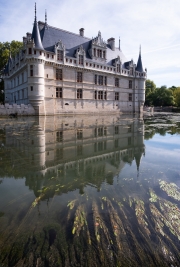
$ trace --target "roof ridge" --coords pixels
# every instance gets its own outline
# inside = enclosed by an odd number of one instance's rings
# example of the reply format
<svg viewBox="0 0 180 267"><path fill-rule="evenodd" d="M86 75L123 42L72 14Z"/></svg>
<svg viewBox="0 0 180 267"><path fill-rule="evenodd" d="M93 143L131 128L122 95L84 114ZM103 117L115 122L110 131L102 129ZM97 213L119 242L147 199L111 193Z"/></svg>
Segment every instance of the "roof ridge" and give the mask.
<svg viewBox="0 0 180 267"><path fill-rule="evenodd" d="M63 29L51 26L48 24L48 27L50 27L54 29L60 30L67 33L73 34L79 37L86 38L84 39L93 40L91 38L79 35L80 34L75 33L65 30L63 30Z"/></svg>

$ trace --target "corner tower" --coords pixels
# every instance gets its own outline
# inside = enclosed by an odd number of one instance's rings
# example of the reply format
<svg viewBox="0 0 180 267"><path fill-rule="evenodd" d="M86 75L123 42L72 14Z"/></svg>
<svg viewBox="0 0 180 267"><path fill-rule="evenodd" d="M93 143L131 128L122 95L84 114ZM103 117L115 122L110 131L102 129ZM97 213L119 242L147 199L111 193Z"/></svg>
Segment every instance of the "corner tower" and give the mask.
<svg viewBox="0 0 180 267"><path fill-rule="evenodd" d="M146 75L146 71L143 70L143 66L141 56L141 47L140 45L139 54L139 55L136 67L136 74L135 89L134 87L135 92L134 97L135 95L134 108L134 112L137 112L141 114L143 113L143 108L145 100L145 87Z"/></svg>
<svg viewBox="0 0 180 267"><path fill-rule="evenodd" d="M29 39L27 41L27 55L28 83L28 90L29 100L32 105L35 109L36 115L45 115L44 106L44 49L42 43L36 16L36 2L35 5L35 16L32 34L29 35Z"/></svg>

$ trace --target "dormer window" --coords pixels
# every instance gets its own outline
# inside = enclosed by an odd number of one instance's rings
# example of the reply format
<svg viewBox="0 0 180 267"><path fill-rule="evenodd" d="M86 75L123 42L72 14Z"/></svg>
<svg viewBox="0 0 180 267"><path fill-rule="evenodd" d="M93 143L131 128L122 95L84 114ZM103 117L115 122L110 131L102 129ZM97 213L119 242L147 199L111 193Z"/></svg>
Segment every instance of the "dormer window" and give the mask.
<svg viewBox="0 0 180 267"><path fill-rule="evenodd" d="M94 55L96 58L96 49L94 47Z"/></svg>
<svg viewBox="0 0 180 267"><path fill-rule="evenodd" d="M83 59L84 59L83 55L79 55L79 65L83 65Z"/></svg>
<svg viewBox="0 0 180 267"><path fill-rule="evenodd" d="M120 64L117 64L117 72L120 72Z"/></svg>
<svg viewBox="0 0 180 267"><path fill-rule="evenodd" d="M57 60L59 61L63 61L63 51L61 50L57 50Z"/></svg>

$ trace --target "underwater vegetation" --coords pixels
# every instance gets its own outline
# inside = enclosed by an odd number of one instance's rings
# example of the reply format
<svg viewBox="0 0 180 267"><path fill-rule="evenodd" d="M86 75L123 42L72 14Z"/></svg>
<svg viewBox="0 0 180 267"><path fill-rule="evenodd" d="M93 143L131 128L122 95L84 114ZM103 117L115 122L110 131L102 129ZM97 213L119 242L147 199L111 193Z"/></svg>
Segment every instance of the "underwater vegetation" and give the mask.
<svg viewBox="0 0 180 267"><path fill-rule="evenodd" d="M86 190L83 195L71 195L71 199L62 207L54 213L51 202L57 198L60 205L59 195L57 195L56 188L61 188L58 180L56 184L50 185L39 190L39 196L33 201L22 222L18 230L15 230L14 235L8 234L9 228L16 226L18 218L14 218L10 226L6 228L5 232L0 232L0 262L2 267L11 266L124 266L179 266L180 258L179 252L180 230L180 202L179 204L180 189L174 184L163 180L159 180L159 187L154 189L146 181L141 184L137 181L126 178L121 181L119 188L112 186L110 195L104 187L99 194L93 195ZM45 199L49 198L49 190L52 197L52 190L54 190L54 197L46 204L51 216L51 220L48 219L47 215L39 212ZM0 212L1 221L5 215ZM136 188L136 192L131 193L133 188ZM137 193L141 189L141 196ZM146 189L149 185L149 191Z"/></svg>

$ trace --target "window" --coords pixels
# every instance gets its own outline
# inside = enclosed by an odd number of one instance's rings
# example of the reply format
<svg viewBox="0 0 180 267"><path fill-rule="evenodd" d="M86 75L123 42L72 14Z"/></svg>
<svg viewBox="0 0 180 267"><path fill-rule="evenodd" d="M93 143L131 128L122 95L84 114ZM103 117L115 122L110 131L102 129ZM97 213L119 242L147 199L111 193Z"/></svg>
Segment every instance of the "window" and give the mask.
<svg viewBox="0 0 180 267"><path fill-rule="evenodd" d="M99 76L95 74L95 84L102 85L107 85L107 76L105 76L99 75Z"/></svg>
<svg viewBox="0 0 180 267"><path fill-rule="evenodd" d="M104 84L107 85L107 77L105 75L104 80Z"/></svg>
<svg viewBox="0 0 180 267"><path fill-rule="evenodd" d="M95 84L97 84L97 75L95 75Z"/></svg>
<svg viewBox="0 0 180 267"><path fill-rule="evenodd" d="M94 143L94 152L106 150L106 141L102 142L104 141L100 142L98 142Z"/></svg>
<svg viewBox="0 0 180 267"><path fill-rule="evenodd" d="M107 93L108 92L104 91L104 99L107 100Z"/></svg>
<svg viewBox="0 0 180 267"><path fill-rule="evenodd" d="M119 134L119 126L115 126L114 130L115 134Z"/></svg>
<svg viewBox="0 0 180 267"><path fill-rule="evenodd" d="M56 69L56 80L62 80L62 69Z"/></svg>
<svg viewBox="0 0 180 267"><path fill-rule="evenodd" d="M132 93L129 93L129 101L132 101Z"/></svg>
<svg viewBox="0 0 180 267"><path fill-rule="evenodd" d="M77 89L77 99L82 99L82 89Z"/></svg>
<svg viewBox="0 0 180 267"><path fill-rule="evenodd" d="M98 136L102 137L103 135L103 128L101 127L102 128L98 128Z"/></svg>
<svg viewBox="0 0 180 267"><path fill-rule="evenodd" d="M129 80L129 88L132 89L132 80Z"/></svg>
<svg viewBox="0 0 180 267"><path fill-rule="evenodd" d="M79 55L79 65L83 65L83 55Z"/></svg>
<svg viewBox="0 0 180 267"><path fill-rule="evenodd" d="M96 100L97 98L97 91L95 91L95 95L94 96Z"/></svg>
<svg viewBox="0 0 180 267"><path fill-rule="evenodd" d="M56 91L56 98L62 98L62 88L58 88L57 86Z"/></svg>
<svg viewBox="0 0 180 267"><path fill-rule="evenodd" d="M36 55L36 50L34 50L34 54Z"/></svg>
<svg viewBox="0 0 180 267"><path fill-rule="evenodd" d="M63 51L61 50L57 50L57 60L59 61L63 61Z"/></svg>
<svg viewBox="0 0 180 267"><path fill-rule="evenodd" d="M62 142L63 140L63 131L57 131L56 134L56 141L58 142Z"/></svg>
<svg viewBox="0 0 180 267"><path fill-rule="evenodd" d="M103 91L98 91L98 99L103 99Z"/></svg>
<svg viewBox="0 0 180 267"><path fill-rule="evenodd" d="M97 50L97 55L98 57L102 57L102 50L98 49Z"/></svg>
<svg viewBox="0 0 180 267"><path fill-rule="evenodd" d="M19 75L17 78L17 83L19 86Z"/></svg>
<svg viewBox="0 0 180 267"><path fill-rule="evenodd" d="M115 87L119 87L119 78L115 78Z"/></svg>
<svg viewBox="0 0 180 267"><path fill-rule="evenodd" d="M24 73L21 74L22 78L22 83L24 83Z"/></svg>
<svg viewBox="0 0 180 267"><path fill-rule="evenodd" d="M77 132L77 139L80 140L83 138L83 133L82 129L78 129Z"/></svg>
<svg viewBox="0 0 180 267"><path fill-rule="evenodd" d="M49 54L47 54L47 58L49 58Z"/></svg>
<svg viewBox="0 0 180 267"><path fill-rule="evenodd" d="M82 82L82 72L77 72L77 82Z"/></svg>
<svg viewBox="0 0 180 267"><path fill-rule="evenodd" d="M96 56L96 49L94 47L94 56Z"/></svg>
<svg viewBox="0 0 180 267"><path fill-rule="evenodd" d="M117 64L117 72L120 72L120 64Z"/></svg>
<svg viewBox="0 0 180 267"><path fill-rule="evenodd" d="M103 58L105 58L105 51L103 51Z"/></svg>
<svg viewBox="0 0 180 267"><path fill-rule="evenodd" d="M24 89L22 89L22 99L24 99Z"/></svg>
<svg viewBox="0 0 180 267"><path fill-rule="evenodd" d="M29 87L31 88L31 91L33 91L33 86Z"/></svg>
<svg viewBox="0 0 180 267"><path fill-rule="evenodd" d="M119 100L119 92L115 92L115 100Z"/></svg>
<svg viewBox="0 0 180 267"><path fill-rule="evenodd" d="M29 54L32 54L32 48L29 48Z"/></svg>
<svg viewBox="0 0 180 267"><path fill-rule="evenodd" d="M33 74L33 65L30 65L30 75L32 78Z"/></svg>
<svg viewBox="0 0 180 267"><path fill-rule="evenodd" d="M99 136L100 137L108 135L107 134L107 128L105 127L101 127L99 128L95 128L94 132L94 136L96 137Z"/></svg>
<svg viewBox="0 0 180 267"><path fill-rule="evenodd" d="M103 76L99 75L99 85L103 85Z"/></svg>

